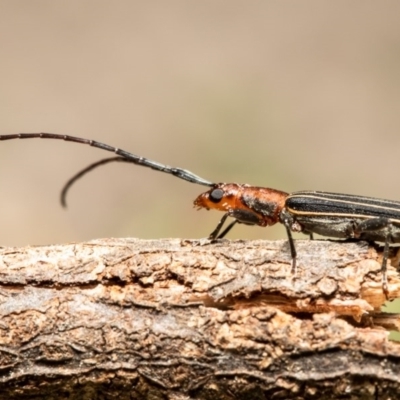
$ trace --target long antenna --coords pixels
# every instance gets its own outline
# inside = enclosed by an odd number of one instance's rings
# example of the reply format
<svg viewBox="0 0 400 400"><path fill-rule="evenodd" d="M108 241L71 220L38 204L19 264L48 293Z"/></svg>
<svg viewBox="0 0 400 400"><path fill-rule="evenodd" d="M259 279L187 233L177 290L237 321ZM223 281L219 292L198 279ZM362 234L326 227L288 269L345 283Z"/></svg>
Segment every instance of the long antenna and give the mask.
<svg viewBox="0 0 400 400"><path fill-rule="evenodd" d="M49 139L54 139L67 141L89 145L89 146L115 153L120 157L115 157L112 159L103 160L88 167L76 175L67 183L67 187L62 190L67 191L69 186L78 178L99 165L119 159L121 157L126 160L126 162L131 162L135 164L153 169L159 171L170 174L186 181L197 184L210 187L214 186L215 184L200 177L185 169L177 168L162 164L152 160L145 158L115 147L96 141L72 136L49 133L19 133L21 134L0 135L0 141L4 140L36 138Z"/></svg>
<svg viewBox="0 0 400 400"><path fill-rule="evenodd" d="M61 191L60 200L63 207L66 208L67 206L66 200L67 194L72 185L83 176L99 166L112 162L117 162L136 163L130 159L125 158L118 156L116 157L106 158L91 164L77 173L68 180Z"/></svg>

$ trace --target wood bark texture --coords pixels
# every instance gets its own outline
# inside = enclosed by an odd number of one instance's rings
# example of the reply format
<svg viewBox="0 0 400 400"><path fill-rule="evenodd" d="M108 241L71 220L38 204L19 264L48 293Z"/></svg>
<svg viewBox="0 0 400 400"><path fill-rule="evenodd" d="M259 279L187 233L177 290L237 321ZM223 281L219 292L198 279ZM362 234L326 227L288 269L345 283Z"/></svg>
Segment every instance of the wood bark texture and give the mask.
<svg viewBox="0 0 400 400"><path fill-rule="evenodd" d="M169 240L105 239L85 243L18 248L0 248L0 399L316 399L400 399L400 344L388 340L388 330L400 330L398 315L382 313L380 309L385 300L381 282L381 249L362 242L296 241L299 256L296 275L291 274L291 263L287 241L219 241L215 243L175 239ZM395 267L388 268L390 298L400 298L400 279ZM394 249L391 260L393 265L399 264Z"/></svg>

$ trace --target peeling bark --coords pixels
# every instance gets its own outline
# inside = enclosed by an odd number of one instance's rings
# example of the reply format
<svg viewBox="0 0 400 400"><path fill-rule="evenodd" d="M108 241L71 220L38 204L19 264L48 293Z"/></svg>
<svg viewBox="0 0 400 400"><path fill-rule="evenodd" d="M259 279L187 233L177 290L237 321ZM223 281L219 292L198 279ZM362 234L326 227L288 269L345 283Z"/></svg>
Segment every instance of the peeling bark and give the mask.
<svg viewBox="0 0 400 400"><path fill-rule="evenodd" d="M296 241L299 257L296 277L292 275L287 241L220 241L214 244L196 241L168 240L105 239L78 244L17 248L0 248L0 399L7 399L237 399L346 398L381 399L397 398L400 391L400 344L388 340L388 329L400 330L398 315L382 314L380 309L385 300L381 284L381 251L362 242ZM388 267L390 297L400 297L400 278L395 268ZM392 253L392 260L395 265L398 257Z"/></svg>

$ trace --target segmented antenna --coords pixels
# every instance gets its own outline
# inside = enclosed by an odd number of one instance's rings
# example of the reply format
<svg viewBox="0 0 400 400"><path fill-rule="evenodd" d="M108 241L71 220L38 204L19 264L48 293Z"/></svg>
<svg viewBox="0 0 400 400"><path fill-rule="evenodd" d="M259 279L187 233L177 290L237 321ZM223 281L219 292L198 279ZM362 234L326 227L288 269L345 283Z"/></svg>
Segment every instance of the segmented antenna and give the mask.
<svg viewBox="0 0 400 400"><path fill-rule="evenodd" d="M103 159L91 164L71 177L64 186L61 192L60 199L62 205L65 209L67 206L66 199L68 191L74 183L86 174L99 166L107 164L111 162L117 162L136 163L129 159L118 156L119 157L114 157Z"/></svg>
<svg viewBox="0 0 400 400"><path fill-rule="evenodd" d="M36 138L61 140L84 144L117 154L119 157L104 159L91 165L72 177L64 187L61 196L62 203L65 207L65 196L70 186L78 179L85 174L98 166L114 161L120 161L129 162L159 171L170 174L186 181L197 184L210 187L214 186L215 184L200 177L185 169L177 168L162 164L152 160L145 158L115 147L96 141L72 136L49 133L19 133L21 134L0 135L0 141L4 140Z"/></svg>

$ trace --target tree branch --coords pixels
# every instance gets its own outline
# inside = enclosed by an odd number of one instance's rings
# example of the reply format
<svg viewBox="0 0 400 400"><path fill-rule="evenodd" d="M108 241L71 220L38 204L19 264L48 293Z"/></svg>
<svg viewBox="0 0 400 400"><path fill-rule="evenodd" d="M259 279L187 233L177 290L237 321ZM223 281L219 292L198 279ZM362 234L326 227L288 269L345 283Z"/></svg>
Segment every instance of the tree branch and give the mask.
<svg viewBox="0 0 400 400"><path fill-rule="evenodd" d="M196 241L168 240L105 239L78 244L0 249L0 398L83 399L103 398L108 399L151 399L316 398L395 398L400 390L400 345L388 340L388 329L399 329L399 316L381 313L380 309L385 300L381 283L381 251L362 242L346 243L323 241L296 241L299 257L296 277L291 275L291 263L287 241L220 241L214 244ZM394 267L388 269L389 291L392 298L400 297L400 278ZM393 263L398 260L393 252Z"/></svg>

